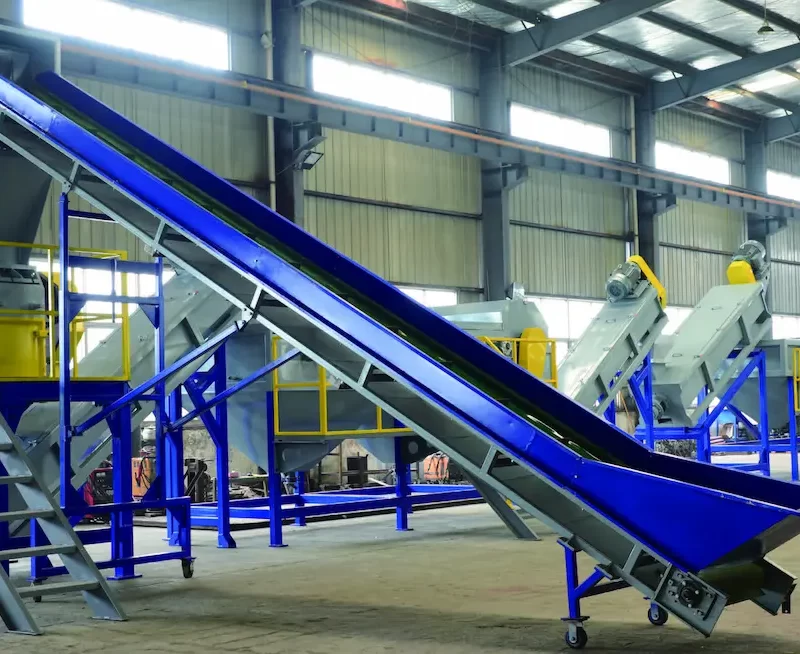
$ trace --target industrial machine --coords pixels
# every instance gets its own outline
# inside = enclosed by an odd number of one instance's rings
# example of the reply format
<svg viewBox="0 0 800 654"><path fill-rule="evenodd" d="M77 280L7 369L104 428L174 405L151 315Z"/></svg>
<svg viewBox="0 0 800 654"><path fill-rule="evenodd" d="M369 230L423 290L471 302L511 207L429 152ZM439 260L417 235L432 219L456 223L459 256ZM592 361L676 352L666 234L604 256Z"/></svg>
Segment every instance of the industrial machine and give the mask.
<svg viewBox="0 0 800 654"><path fill-rule="evenodd" d="M549 525L564 546L568 602L566 644L577 649L588 643L580 598L630 587L651 600L660 613L652 623L663 624L668 613L708 637L727 606L749 600L769 613L788 612L796 578L769 561L768 553L800 533L800 486L654 453L581 404L525 371L497 350L476 339L175 150L54 73L42 72L32 79L0 80L0 141L136 235L183 270L210 287L238 311L238 323L258 323L292 348L265 366L252 360L250 376L267 373L300 353L327 371L322 381L336 379L337 392L352 393L379 408L375 430L408 428L454 460L493 502L505 504L505 497ZM149 381L117 398L87 421L73 423L69 412L62 415L61 445L67 445L64 432L78 436L107 418L125 438L130 408L175 371L165 367ZM0 616L19 606L19 595L0 574ZM594 572L580 584L576 557L582 552L594 560ZM166 429L156 434L164 447L175 446L169 438L180 421L174 412ZM167 488L183 471L182 458L164 467ZM61 230L66 243L67 191L62 196ZM73 385L64 366L60 369L62 385ZM266 425L274 438L274 415L268 412ZM171 511L183 506L176 500L165 503ZM129 516L130 506L110 509Z"/></svg>

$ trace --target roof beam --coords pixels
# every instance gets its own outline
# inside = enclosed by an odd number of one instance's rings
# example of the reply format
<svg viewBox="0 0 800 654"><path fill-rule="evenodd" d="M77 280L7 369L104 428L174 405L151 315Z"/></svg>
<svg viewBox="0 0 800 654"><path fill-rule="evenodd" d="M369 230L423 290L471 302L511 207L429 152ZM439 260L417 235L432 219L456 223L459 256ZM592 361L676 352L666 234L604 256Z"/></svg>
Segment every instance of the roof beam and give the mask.
<svg viewBox="0 0 800 654"><path fill-rule="evenodd" d="M765 138L767 142L771 142L783 140L791 137L800 134L800 112L783 117L770 119L765 122Z"/></svg>
<svg viewBox="0 0 800 654"><path fill-rule="evenodd" d="M721 2L748 14L760 20L764 19L765 13L764 5L761 3L755 3L748 0L721 0ZM767 9L766 16L769 23L781 29L800 35L800 24L774 11Z"/></svg>
<svg viewBox="0 0 800 654"><path fill-rule="evenodd" d="M567 43L584 38L604 29L647 12L666 3L670 0L614 0L575 13L560 19L539 24L531 28L525 27L519 32L507 35L503 39L503 52L502 61L503 65L511 66L519 64L551 51Z"/></svg>
<svg viewBox="0 0 800 654"><path fill-rule="evenodd" d="M778 68L800 59L800 44L792 45L762 53L703 71L699 71L678 79L653 84L652 89L654 110L664 109L698 97L715 90L729 86L749 77Z"/></svg>

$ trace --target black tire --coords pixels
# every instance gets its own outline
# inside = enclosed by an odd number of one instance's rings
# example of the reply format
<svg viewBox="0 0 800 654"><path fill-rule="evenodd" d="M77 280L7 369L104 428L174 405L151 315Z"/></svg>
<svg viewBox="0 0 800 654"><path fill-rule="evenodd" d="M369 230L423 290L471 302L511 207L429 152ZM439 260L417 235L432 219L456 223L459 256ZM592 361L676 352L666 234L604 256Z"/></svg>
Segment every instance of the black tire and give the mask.
<svg viewBox="0 0 800 654"><path fill-rule="evenodd" d="M588 635L583 627L578 627L573 638L570 631L565 632L565 643L572 649L583 649L586 645L588 641Z"/></svg>
<svg viewBox="0 0 800 654"><path fill-rule="evenodd" d="M193 577L194 569L194 562L191 560L183 560L181 561L183 577L186 579L190 579Z"/></svg>
<svg viewBox="0 0 800 654"><path fill-rule="evenodd" d="M651 605L648 611L648 619L651 624L655 626L662 626L666 624L670 614L662 608L656 605Z"/></svg>

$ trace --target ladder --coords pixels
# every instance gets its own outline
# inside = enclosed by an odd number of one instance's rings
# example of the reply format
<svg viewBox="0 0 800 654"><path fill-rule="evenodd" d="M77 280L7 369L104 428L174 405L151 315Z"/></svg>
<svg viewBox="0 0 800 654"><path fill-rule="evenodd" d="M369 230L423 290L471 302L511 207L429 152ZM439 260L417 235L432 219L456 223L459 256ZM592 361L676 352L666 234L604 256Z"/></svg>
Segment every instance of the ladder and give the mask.
<svg viewBox="0 0 800 654"><path fill-rule="evenodd" d="M33 547L0 550L0 619L11 633L37 635L42 633L23 600L29 598L37 602L46 596L77 592L81 592L96 619L125 620L126 616L101 573L89 556L79 538L64 514L35 471L19 440L1 417L0 419L0 486L15 487L22 499L25 508L21 510L0 512L0 522L31 520L38 524L50 544ZM15 560L58 554L70 577L68 581L23 587L14 586L3 564Z"/></svg>

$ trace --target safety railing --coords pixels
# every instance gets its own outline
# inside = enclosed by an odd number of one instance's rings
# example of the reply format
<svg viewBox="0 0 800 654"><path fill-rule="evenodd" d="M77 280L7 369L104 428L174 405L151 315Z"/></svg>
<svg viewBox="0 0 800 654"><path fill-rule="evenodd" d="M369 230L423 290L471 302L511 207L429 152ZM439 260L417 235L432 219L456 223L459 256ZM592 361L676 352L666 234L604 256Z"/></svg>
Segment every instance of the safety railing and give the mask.
<svg viewBox="0 0 800 654"><path fill-rule="evenodd" d="M529 338L495 337L482 336L478 338L502 355L509 358L545 382L557 388L558 384L557 357L557 343L555 339L541 338ZM549 377L545 377L545 369L549 369Z"/></svg>
<svg viewBox="0 0 800 654"><path fill-rule="evenodd" d="M351 436L379 436L408 433L412 431L408 428L384 426L384 413L381 407L375 407L375 428L348 429L342 430L330 429L328 411L328 390L337 388L324 367L317 365L313 379L298 381L280 381L281 369L276 369L272 374L274 415L274 432L277 437L300 436L304 437ZM281 429L280 410L280 392L286 390L297 390L316 391L317 397L318 419L318 429L301 431ZM271 343L271 353L273 362L280 356L280 337L273 335Z"/></svg>
<svg viewBox="0 0 800 654"><path fill-rule="evenodd" d="M58 284L66 283L71 290L76 290L74 282L74 269L68 270L65 277L56 269L59 246L5 241L0 241L0 249L31 250L31 258L38 255L45 259L46 267L42 274L43 288L35 275L14 284L16 290L29 289L38 295L38 289L43 289L43 297L36 301L25 300L26 308L0 307L0 339L3 343L3 352L0 356L0 381L55 380L59 378L58 359L57 323L65 313L63 307L56 307ZM111 293L107 296L112 312L104 313L81 310L70 322L70 368L72 379L86 381L128 381L130 377L130 324L127 304L114 301L115 296L128 296L127 273L111 274ZM121 376L81 376L77 350L81 339L85 337L88 326L93 323L118 323L121 329ZM128 259L125 251L79 248L70 248L70 252L88 257L124 261ZM5 268L13 275L27 274L24 266L10 264ZM117 274L120 276L120 288L117 292ZM41 310L30 306L45 306Z"/></svg>
<svg viewBox="0 0 800 654"><path fill-rule="evenodd" d="M793 372L794 396L794 410L796 414L800 412L800 348L794 347L796 348L792 348Z"/></svg>

